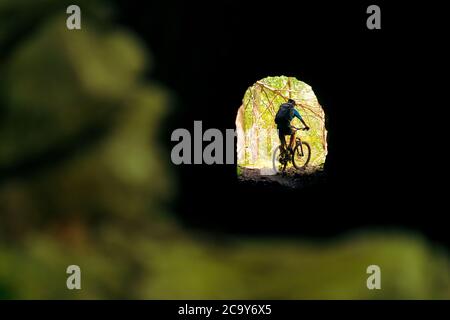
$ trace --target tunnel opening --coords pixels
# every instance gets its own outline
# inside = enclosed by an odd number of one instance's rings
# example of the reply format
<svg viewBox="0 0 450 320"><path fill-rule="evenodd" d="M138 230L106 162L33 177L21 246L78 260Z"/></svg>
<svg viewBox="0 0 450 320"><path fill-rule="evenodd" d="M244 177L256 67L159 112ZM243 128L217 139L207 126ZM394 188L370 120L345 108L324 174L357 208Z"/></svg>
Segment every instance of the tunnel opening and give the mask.
<svg viewBox="0 0 450 320"><path fill-rule="evenodd" d="M242 103L238 110L236 118L237 148L237 172L239 177L254 176L269 176L278 174L274 161L276 157L274 154L280 143L277 126L274 120L279 107L290 99L295 100L295 108L311 130L305 131L297 131L295 135L310 147L310 155L306 165L299 170L293 161L287 163L285 173L289 175L309 175L323 170L327 154L327 131L325 125L325 114L311 86L293 77L280 76L267 77L256 82L247 89L242 100ZM304 126L298 118L294 118L290 124L295 128L303 128ZM286 137L288 143L290 137Z"/></svg>

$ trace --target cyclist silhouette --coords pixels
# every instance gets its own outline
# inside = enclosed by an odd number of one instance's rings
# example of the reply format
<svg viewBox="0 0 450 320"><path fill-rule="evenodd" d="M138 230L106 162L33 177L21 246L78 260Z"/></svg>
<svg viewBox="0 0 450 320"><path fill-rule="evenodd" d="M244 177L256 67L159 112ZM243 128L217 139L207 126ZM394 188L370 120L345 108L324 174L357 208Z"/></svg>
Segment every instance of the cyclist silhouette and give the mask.
<svg viewBox="0 0 450 320"><path fill-rule="evenodd" d="M290 135L289 150L293 151L292 150L295 139L295 133L296 131L292 129L291 125L291 121L296 117L300 120L305 127L305 131L310 129L301 116L299 112L295 108L296 103L293 99L289 99L286 103L281 104L277 113L275 117L275 122L277 125L278 133L281 144L281 150L283 154L286 150L286 143L285 136Z"/></svg>

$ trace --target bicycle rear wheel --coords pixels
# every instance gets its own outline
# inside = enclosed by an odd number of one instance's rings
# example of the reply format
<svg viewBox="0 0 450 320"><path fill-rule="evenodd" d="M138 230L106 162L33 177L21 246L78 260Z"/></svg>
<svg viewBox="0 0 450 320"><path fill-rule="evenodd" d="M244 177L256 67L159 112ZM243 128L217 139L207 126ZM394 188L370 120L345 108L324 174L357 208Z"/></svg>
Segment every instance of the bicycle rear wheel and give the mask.
<svg viewBox="0 0 450 320"><path fill-rule="evenodd" d="M301 145L297 144L294 150L294 152L293 163L296 169L301 169L307 166L309 163L311 156L311 150L310 145L306 142L302 142Z"/></svg>
<svg viewBox="0 0 450 320"><path fill-rule="evenodd" d="M281 146L279 146L274 150L273 155L273 170L278 173L280 173L284 172L287 165L287 161L284 159L282 159L280 158L281 154Z"/></svg>

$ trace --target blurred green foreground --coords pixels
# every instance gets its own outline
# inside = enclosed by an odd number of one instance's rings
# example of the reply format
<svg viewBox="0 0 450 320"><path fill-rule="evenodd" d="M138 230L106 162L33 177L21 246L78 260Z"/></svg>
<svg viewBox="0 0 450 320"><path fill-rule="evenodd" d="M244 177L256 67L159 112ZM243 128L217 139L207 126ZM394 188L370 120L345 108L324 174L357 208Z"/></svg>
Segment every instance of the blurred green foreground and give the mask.
<svg viewBox="0 0 450 320"><path fill-rule="evenodd" d="M65 26L65 1L3 1L0 6L0 298L39 299L185 298L346 299L450 299L450 267L447 252L412 234L382 233L358 234L326 243L318 243L296 240L258 239L216 239L210 234L191 234L177 225L175 217L164 209L167 202L174 199L175 177L170 176L169 159L158 144L159 127L169 107L169 92L145 78L151 60L136 36L108 23L109 16L98 1L81 2L83 17L81 31L68 31ZM66 266L78 264L82 271L82 291L71 291L66 288ZM372 264L380 265L382 272L382 290L369 291L366 287L366 267Z"/></svg>

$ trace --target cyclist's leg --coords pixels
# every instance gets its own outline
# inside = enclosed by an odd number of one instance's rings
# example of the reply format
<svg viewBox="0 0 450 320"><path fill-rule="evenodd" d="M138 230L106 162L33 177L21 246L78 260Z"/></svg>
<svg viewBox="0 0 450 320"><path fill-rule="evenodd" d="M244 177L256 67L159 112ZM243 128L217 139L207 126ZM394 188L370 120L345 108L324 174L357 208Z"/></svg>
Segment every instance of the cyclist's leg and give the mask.
<svg viewBox="0 0 450 320"><path fill-rule="evenodd" d="M278 133L281 145L281 153L284 153L286 149L286 142L284 132L281 127L280 129L279 127L278 132Z"/></svg>
<svg viewBox="0 0 450 320"><path fill-rule="evenodd" d="M292 152L293 150L295 139L295 131L291 130L290 140L289 144L289 148Z"/></svg>

